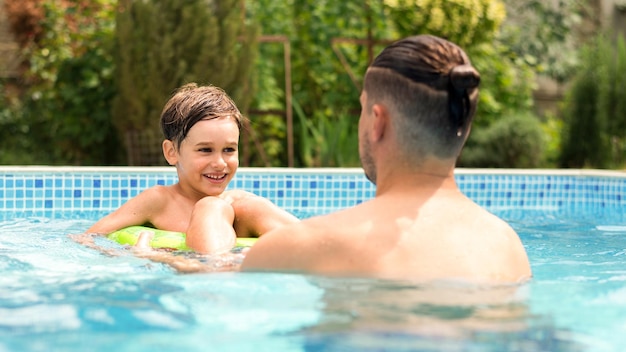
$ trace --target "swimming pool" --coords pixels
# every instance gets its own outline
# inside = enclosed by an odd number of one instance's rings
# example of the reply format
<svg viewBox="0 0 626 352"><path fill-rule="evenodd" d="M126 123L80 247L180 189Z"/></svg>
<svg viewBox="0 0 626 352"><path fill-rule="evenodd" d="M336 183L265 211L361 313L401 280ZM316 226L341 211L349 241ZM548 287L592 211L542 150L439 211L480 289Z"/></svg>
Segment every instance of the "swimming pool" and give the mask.
<svg viewBox="0 0 626 352"><path fill-rule="evenodd" d="M472 287L451 283L432 285L353 278L342 279L290 274L246 273L177 274L167 267L120 251L121 256L106 256L70 241L66 234L82 232L96 220L148 186L176 182L173 168L1 167L0 172L0 351L166 351L170 350L269 351L444 351L622 351L626 349L626 214L626 175L620 172L581 170L460 170L455 174L462 191L486 208L507 220L519 233L530 257L534 279L517 290ZM241 169L230 187L242 188L261 195L301 217L325 213L359 203L374 196L374 188L358 169ZM102 239L102 246L119 247Z"/></svg>

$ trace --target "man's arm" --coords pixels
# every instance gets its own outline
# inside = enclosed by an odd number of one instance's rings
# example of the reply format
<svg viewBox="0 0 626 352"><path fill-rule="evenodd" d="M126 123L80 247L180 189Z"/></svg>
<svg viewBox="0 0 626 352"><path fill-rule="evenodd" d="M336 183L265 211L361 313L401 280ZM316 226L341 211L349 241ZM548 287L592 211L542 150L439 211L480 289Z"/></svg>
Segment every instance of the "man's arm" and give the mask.
<svg viewBox="0 0 626 352"><path fill-rule="evenodd" d="M305 228L300 221L299 223L283 226L263 235L250 249L246 254L241 267L241 271L296 271L300 272L309 269L309 257L311 254L308 249L310 246L305 232Z"/></svg>

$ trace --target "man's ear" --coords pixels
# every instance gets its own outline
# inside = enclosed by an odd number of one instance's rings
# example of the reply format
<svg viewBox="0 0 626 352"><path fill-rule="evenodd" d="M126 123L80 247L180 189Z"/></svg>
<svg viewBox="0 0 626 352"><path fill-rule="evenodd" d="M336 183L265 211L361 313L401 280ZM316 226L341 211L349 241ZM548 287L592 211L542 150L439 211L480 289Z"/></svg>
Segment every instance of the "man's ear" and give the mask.
<svg viewBox="0 0 626 352"><path fill-rule="evenodd" d="M176 165L177 161L177 152L175 148L174 144L171 140L165 139L162 143L163 154L168 163L168 164L173 166Z"/></svg>
<svg viewBox="0 0 626 352"><path fill-rule="evenodd" d="M373 141L378 141L382 139L385 135L388 130L389 116L389 112L387 108L383 105L379 104L372 105L372 110L374 117L371 133Z"/></svg>

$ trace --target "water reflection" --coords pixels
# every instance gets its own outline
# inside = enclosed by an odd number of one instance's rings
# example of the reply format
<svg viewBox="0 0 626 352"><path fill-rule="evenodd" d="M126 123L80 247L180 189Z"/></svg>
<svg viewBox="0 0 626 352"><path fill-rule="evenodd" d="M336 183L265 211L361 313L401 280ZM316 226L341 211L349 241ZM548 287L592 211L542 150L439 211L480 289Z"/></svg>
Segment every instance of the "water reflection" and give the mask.
<svg viewBox="0 0 626 352"><path fill-rule="evenodd" d="M534 315L528 307L529 286L483 286L452 282L443 282L427 284L382 280L311 277L309 281L325 290L323 313L319 323L301 332L307 335L306 350L392 350L396 351L411 350L472 350L476 348L488 351L510 350L523 351L576 351L584 348L568 337L568 331L558 331L549 317Z"/></svg>

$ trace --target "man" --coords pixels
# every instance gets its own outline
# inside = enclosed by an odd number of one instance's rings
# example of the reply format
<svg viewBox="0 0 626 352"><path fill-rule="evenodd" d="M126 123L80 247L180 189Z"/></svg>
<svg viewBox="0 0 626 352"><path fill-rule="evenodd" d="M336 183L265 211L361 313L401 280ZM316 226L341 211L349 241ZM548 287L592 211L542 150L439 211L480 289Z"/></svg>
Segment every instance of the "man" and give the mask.
<svg viewBox="0 0 626 352"><path fill-rule="evenodd" d="M468 136L476 107L480 77L462 49L450 42L430 35L420 35L403 39L384 49L367 70L360 99L362 109L359 124L359 147L361 160L366 176L377 186L375 198L351 208L280 227L263 235L247 254L241 270L271 270L305 272L326 275L359 276L426 281L451 279L500 284L521 282L531 277L531 270L525 250L517 234L508 224L480 207L460 192L453 175L456 161Z"/></svg>

